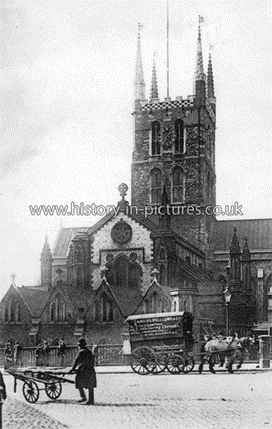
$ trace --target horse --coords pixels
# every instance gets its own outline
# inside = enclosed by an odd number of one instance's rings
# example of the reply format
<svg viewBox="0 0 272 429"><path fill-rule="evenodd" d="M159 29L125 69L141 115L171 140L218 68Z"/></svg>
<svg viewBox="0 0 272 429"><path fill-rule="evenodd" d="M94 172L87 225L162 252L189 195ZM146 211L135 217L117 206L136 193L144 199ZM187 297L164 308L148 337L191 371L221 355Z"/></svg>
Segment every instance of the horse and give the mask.
<svg viewBox="0 0 272 429"><path fill-rule="evenodd" d="M229 337L224 340L215 339L208 341L202 346L201 355L201 362L199 366L199 372L201 375L205 361L207 360L209 365L209 369L211 373L215 374L214 365L215 364L214 359L216 354L219 354L220 360L220 366L223 366L226 356L230 357L230 359L227 368L229 373L233 373L232 366L235 360L238 359L239 363L237 366L237 370L241 368L243 362L245 349L253 344L253 338L249 337L242 337L241 339Z"/></svg>
<svg viewBox="0 0 272 429"><path fill-rule="evenodd" d="M230 355L230 359L227 366L227 369L229 373L233 373L233 371L232 366L236 358L239 362L236 369L240 369L243 363L244 358L244 354L247 349L255 345L254 343L254 339L251 337L243 337L239 339L241 340L235 340L236 342L236 347L234 351L229 353L228 351L226 355Z"/></svg>

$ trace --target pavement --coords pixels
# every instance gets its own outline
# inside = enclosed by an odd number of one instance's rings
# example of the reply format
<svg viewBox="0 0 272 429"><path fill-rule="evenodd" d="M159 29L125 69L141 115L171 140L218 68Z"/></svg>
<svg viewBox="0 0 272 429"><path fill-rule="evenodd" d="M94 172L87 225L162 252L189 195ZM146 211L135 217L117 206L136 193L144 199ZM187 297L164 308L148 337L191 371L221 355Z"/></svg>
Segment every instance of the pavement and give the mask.
<svg viewBox="0 0 272 429"><path fill-rule="evenodd" d="M244 364L243 368L231 375L224 369L219 368L216 375L210 374L207 367L200 376L196 369L189 374L173 375L166 372L156 375L141 376L133 372L129 366L96 367L98 387L95 391L95 407L85 407L78 403L78 392L72 384L64 384L61 397L56 401L49 400L44 392L40 392L38 403L28 405L22 394L22 382L18 381L17 393L13 393L13 376L3 372L9 398L3 403L3 429L62 429L66 428L75 429L113 429L164 429L168 427L192 429L256 429L267 429L272 427L271 413L272 405L271 377L272 365L270 369L264 369L256 368L256 363Z"/></svg>
<svg viewBox="0 0 272 429"><path fill-rule="evenodd" d="M119 366L96 366L96 373L107 374L117 373L120 374L130 373L134 373L130 365L123 365ZM257 362L243 363L242 367L237 372L235 363L233 367L235 372L241 373L248 372L263 372L272 371L272 359L270 363L270 368L261 368ZM40 367L44 370L63 370L68 372L72 367ZM228 374L225 367L221 368L215 365L216 372L224 373ZM199 363L196 363L194 368L191 374L198 374L198 369ZM204 366L203 372L209 372L208 366L206 363ZM5 372L4 368L0 368L0 372L1 371L3 375ZM37 367L30 367L34 369ZM31 369L28 366L27 369ZM21 368L22 370L27 368Z"/></svg>

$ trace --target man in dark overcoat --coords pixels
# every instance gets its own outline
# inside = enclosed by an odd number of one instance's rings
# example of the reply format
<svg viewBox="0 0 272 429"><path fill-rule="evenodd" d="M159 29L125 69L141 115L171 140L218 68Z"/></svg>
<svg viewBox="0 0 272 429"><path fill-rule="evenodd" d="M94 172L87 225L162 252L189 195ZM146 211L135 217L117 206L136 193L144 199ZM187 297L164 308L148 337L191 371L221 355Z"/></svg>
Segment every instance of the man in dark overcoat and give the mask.
<svg viewBox="0 0 272 429"><path fill-rule="evenodd" d="M94 365L94 356L91 350L86 347L86 341L83 337L78 343L79 350L78 355L75 360L70 372L77 372L75 380L76 387L79 391L81 398L78 402L83 402L87 405L94 405L94 389L97 385L96 376ZM88 401L85 394L84 389L88 389Z"/></svg>

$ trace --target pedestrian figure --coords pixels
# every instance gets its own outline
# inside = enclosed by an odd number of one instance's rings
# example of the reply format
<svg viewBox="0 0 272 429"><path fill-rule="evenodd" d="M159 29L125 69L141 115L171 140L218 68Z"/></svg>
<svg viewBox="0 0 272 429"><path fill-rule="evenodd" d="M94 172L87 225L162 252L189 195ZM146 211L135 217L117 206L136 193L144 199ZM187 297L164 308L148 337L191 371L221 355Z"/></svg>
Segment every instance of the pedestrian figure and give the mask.
<svg viewBox="0 0 272 429"><path fill-rule="evenodd" d="M5 369L9 369L7 368L14 366L14 350L10 342L9 341L6 345L5 352L4 351L5 357Z"/></svg>
<svg viewBox="0 0 272 429"><path fill-rule="evenodd" d="M22 352L22 348L21 344L17 341L15 344L14 349L14 361L16 366L17 366L21 365L22 367L22 361L21 356Z"/></svg>
<svg viewBox="0 0 272 429"><path fill-rule="evenodd" d="M225 363L225 353L219 352L218 355L219 355L220 363L219 367L223 367ZM224 339L224 335L222 331L219 331L217 337L219 342L222 342Z"/></svg>
<svg viewBox="0 0 272 429"><path fill-rule="evenodd" d="M49 364L49 357L50 349L47 341L45 339L43 345L42 349L42 353L43 359L45 366L48 366Z"/></svg>
<svg viewBox="0 0 272 429"><path fill-rule="evenodd" d="M36 366L42 366L43 364L43 343L39 343L39 344L35 351L36 362Z"/></svg>
<svg viewBox="0 0 272 429"><path fill-rule="evenodd" d="M79 350L77 358L75 360L70 373L76 370L77 372L75 379L76 387L79 391L81 398L78 402L85 402L85 405L94 405L94 389L97 385L96 375L94 365L94 356L91 350L86 347L86 341L83 337L78 343ZM85 394L84 389L88 389L88 401Z"/></svg>
<svg viewBox="0 0 272 429"><path fill-rule="evenodd" d="M64 360L66 353L66 345L64 341L64 338L62 338L59 340L57 354L59 358L59 364L60 366L64 366Z"/></svg>

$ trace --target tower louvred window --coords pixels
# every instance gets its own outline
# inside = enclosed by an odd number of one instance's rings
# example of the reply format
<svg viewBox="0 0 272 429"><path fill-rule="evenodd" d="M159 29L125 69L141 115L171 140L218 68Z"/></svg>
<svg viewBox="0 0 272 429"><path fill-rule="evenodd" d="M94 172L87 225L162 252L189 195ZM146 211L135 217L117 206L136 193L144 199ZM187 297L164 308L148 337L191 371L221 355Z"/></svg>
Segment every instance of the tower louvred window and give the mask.
<svg viewBox="0 0 272 429"><path fill-rule="evenodd" d="M173 169L172 178L172 202L183 202L183 194L184 190L183 185L183 173L181 168L180 167L176 167Z"/></svg>
<svg viewBox="0 0 272 429"><path fill-rule="evenodd" d="M157 121L156 121L152 123L151 134L151 154L154 155L159 155L161 151L160 140L161 127L159 122Z"/></svg>
<svg viewBox="0 0 272 429"><path fill-rule="evenodd" d="M175 123L175 153L183 153L184 151L184 125L182 120L177 120Z"/></svg>
<svg viewBox="0 0 272 429"><path fill-rule="evenodd" d="M154 204L160 204L161 200L162 188L162 175L161 170L157 169L153 169L151 172L151 203Z"/></svg>

